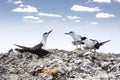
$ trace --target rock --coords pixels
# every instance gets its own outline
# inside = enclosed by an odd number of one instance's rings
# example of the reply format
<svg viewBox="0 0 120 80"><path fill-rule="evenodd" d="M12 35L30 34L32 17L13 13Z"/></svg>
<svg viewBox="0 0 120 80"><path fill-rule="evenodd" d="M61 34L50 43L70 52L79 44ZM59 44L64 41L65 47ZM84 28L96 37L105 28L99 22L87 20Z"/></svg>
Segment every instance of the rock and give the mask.
<svg viewBox="0 0 120 80"><path fill-rule="evenodd" d="M2 66L1 64L0 69L0 75L7 73L7 68Z"/></svg>
<svg viewBox="0 0 120 80"><path fill-rule="evenodd" d="M9 51L9 53L0 54L0 80L119 80L120 78L120 54L116 54L110 53L107 54L103 53L95 53L79 50L81 51L69 51L54 49L49 49L50 54L43 57L40 57L34 54L32 54L28 52L21 53L19 52Z"/></svg>

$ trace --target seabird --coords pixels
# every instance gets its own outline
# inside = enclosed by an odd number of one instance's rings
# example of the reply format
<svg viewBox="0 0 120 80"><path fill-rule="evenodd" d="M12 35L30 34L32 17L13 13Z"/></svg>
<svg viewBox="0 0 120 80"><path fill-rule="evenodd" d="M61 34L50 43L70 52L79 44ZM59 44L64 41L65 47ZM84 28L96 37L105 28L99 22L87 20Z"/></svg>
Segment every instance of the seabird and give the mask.
<svg viewBox="0 0 120 80"><path fill-rule="evenodd" d="M29 52L39 55L37 56L42 56L48 54L48 51L44 49L46 49L46 44L48 36L52 31L52 30L48 32L45 32L42 37L42 41L38 44L32 47L27 47L15 44L16 46L21 48L22 49L16 48L15 49L16 51L23 52Z"/></svg>
<svg viewBox="0 0 120 80"><path fill-rule="evenodd" d="M65 33L66 35L70 35L73 39L72 44L78 48L80 46L81 49L81 44L83 44L81 41L82 36L79 35L72 31L68 32L70 33Z"/></svg>
<svg viewBox="0 0 120 80"><path fill-rule="evenodd" d="M86 37L82 37L81 40L84 44L84 46L85 44L84 49L89 49L91 51L93 48L95 53L96 51L96 49L98 49L103 45L106 43L112 41L110 40L105 41L101 42L97 42L99 41L93 39L89 39Z"/></svg>

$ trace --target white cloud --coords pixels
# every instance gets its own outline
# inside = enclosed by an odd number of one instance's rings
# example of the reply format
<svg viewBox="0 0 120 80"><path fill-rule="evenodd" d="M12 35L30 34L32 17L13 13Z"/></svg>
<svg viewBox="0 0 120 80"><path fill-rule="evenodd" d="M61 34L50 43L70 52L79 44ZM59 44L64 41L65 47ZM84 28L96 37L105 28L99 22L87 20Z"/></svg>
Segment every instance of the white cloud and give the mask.
<svg viewBox="0 0 120 80"><path fill-rule="evenodd" d="M52 17L57 17L61 18L63 16L56 14L46 13L42 13L42 12L37 15L41 16Z"/></svg>
<svg viewBox="0 0 120 80"><path fill-rule="evenodd" d="M15 4L22 4L23 2L19 0L19 1L12 2Z"/></svg>
<svg viewBox="0 0 120 80"><path fill-rule="evenodd" d="M25 16L22 18L27 19L37 20L41 19L39 17L29 16Z"/></svg>
<svg viewBox="0 0 120 80"><path fill-rule="evenodd" d="M12 10L12 12L24 12L33 13L38 12L37 8L33 7L29 5L21 7L19 7Z"/></svg>
<svg viewBox="0 0 120 80"><path fill-rule="evenodd" d="M40 23L44 21L42 20L27 20L29 19L25 20L27 19L23 20L24 21L35 23Z"/></svg>
<svg viewBox="0 0 120 80"><path fill-rule="evenodd" d="M26 21L36 23L43 22L43 20L39 20L41 19L39 17L29 16L24 16L23 19L23 21Z"/></svg>
<svg viewBox="0 0 120 80"><path fill-rule="evenodd" d="M111 3L112 0L92 0L92 2L104 3Z"/></svg>
<svg viewBox="0 0 120 80"><path fill-rule="evenodd" d="M107 13L100 12L102 13L97 13L96 16L96 18L106 18L115 17L115 15Z"/></svg>
<svg viewBox="0 0 120 80"><path fill-rule="evenodd" d="M67 16L67 18L71 20L80 19L80 17L76 16Z"/></svg>
<svg viewBox="0 0 120 80"><path fill-rule="evenodd" d="M67 18L74 21L75 22L80 22L80 19L79 21L80 17L76 16L67 16Z"/></svg>
<svg viewBox="0 0 120 80"><path fill-rule="evenodd" d="M115 0L115 2L120 2L120 0Z"/></svg>
<svg viewBox="0 0 120 80"><path fill-rule="evenodd" d="M76 11L81 11L94 12L98 12L102 10L98 7L89 7L78 5L73 5L71 9L71 10Z"/></svg>
<svg viewBox="0 0 120 80"><path fill-rule="evenodd" d="M80 22L80 20L73 20L76 22Z"/></svg>
<svg viewBox="0 0 120 80"><path fill-rule="evenodd" d="M20 4L19 7L24 7L24 4Z"/></svg>
<svg viewBox="0 0 120 80"><path fill-rule="evenodd" d="M97 25L99 23L97 22L88 22L93 25Z"/></svg>

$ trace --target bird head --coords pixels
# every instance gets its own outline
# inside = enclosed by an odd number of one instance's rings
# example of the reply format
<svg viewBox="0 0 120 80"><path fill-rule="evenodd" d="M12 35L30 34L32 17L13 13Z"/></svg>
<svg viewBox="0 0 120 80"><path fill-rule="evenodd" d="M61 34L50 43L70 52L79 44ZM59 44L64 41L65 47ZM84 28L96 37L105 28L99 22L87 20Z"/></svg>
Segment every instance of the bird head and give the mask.
<svg viewBox="0 0 120 80"><path fill-rule="evenodd" d="M42 35L45 37L49 37L48 36L53 30L48 31L50 32L46 32Z"/></svg>
<svg viewBox="0 0 120 80"><path fill-rule="evenodd" d="M76 34L72 31L68 32L70 33L64 33L67 35L72 35Z"/></svg>

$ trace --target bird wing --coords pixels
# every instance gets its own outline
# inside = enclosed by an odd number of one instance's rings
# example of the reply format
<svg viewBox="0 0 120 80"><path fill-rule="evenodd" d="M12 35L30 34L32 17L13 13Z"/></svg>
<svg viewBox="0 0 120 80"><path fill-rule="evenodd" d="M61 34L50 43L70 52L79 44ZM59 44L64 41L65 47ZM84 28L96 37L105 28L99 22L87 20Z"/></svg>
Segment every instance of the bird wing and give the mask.
<svg viewBox="0 0 120 80"><path fill-rule="evenodd" d="M16 51L23 52L30 52L30 50L28 49L23 49L15 48Z"/></svg>
<svg viewBox="0 0 120 80"><path fill-rule="evenodd" d="M21 48L25 50L30 50L30 48L28 47L23 46L15 44L14 45Z"/></svg>
<svg viewBox="0 0 120 80"><path fill-rule="evenodd" d="M31 50L41 49L43 45L42 41L41 43L38 44L32 47Z"/></svg>

